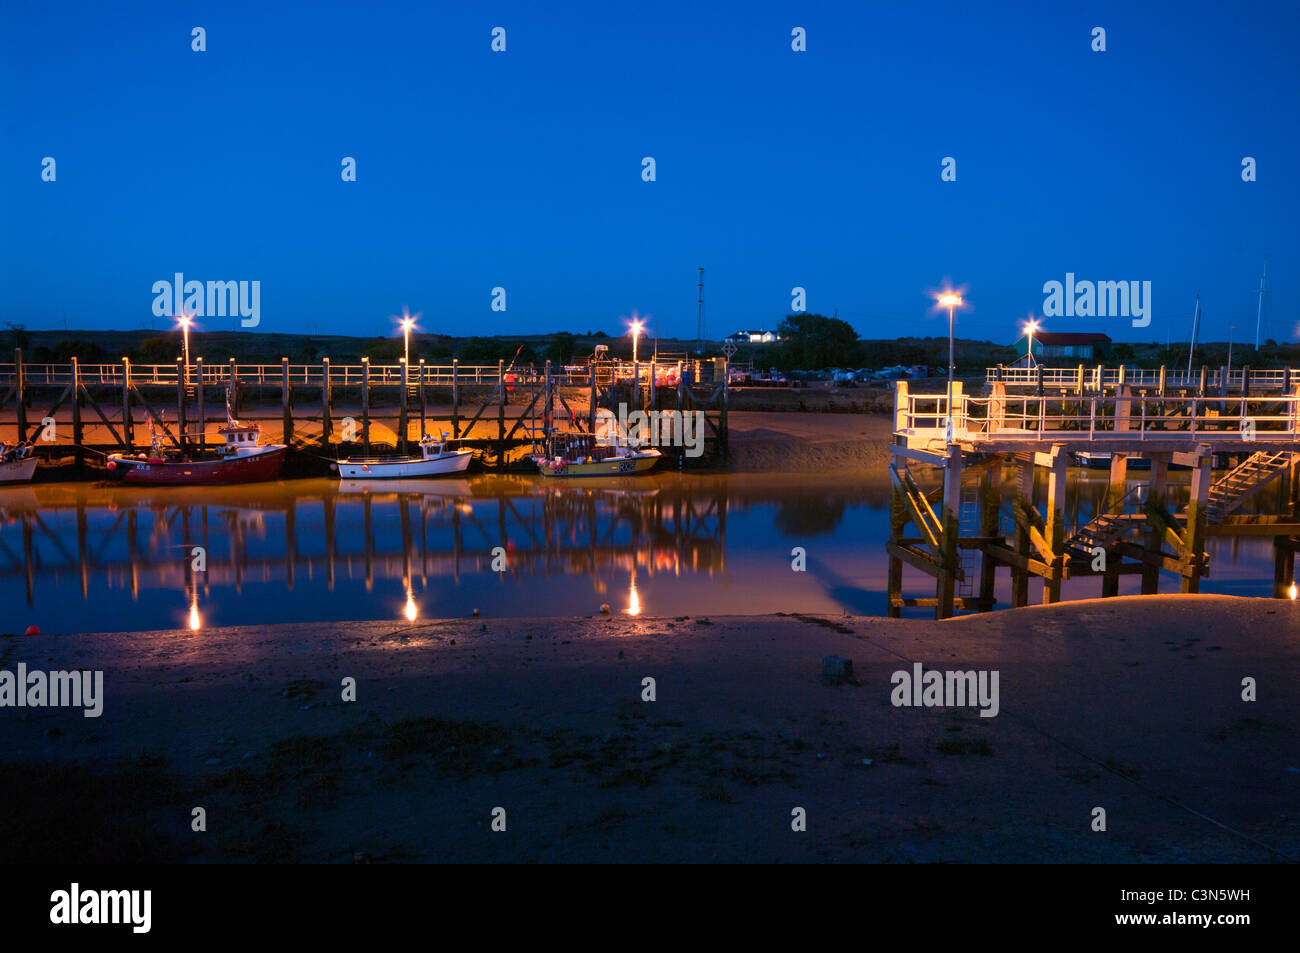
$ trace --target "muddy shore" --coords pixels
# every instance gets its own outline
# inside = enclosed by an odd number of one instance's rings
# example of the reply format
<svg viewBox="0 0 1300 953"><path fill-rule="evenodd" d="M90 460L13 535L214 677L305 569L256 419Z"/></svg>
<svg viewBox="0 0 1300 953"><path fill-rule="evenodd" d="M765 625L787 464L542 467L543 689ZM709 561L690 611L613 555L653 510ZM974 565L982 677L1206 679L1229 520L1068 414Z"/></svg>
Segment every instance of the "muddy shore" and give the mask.
<svg viewBox="0 0 1300 953"><path fill-rule="evenodd" d="M399 626L387 621L0 639L0 668L103 669L105 711L96 719L70 709L0 708L0 860L28 862L64 853L91 861L550 861L1221 862L1272 861L1300 855L1300 750L1297 746L1300 604L1219 596L1156 596L1082 601L936 622L855 617L459 619ZM891 705L891 674L918 662L930 669L999 671L999 712L982 718L976 708L910 708ZM827 654L853 660L853 679L832 683L820 677ZM1243 701L1241 682L1257 678L1258 702ZM195 806L206 810L207 831L190 830ZM1096 806L1106 809L1107 831L1091 830ZM356 701L342 701L343 679L356 679ZM492 831L494 808L505 808L506 831ZM794 809L806 811L806 831L791 830ZM643 701L646 677L655 679L655 701Z"/></svg>

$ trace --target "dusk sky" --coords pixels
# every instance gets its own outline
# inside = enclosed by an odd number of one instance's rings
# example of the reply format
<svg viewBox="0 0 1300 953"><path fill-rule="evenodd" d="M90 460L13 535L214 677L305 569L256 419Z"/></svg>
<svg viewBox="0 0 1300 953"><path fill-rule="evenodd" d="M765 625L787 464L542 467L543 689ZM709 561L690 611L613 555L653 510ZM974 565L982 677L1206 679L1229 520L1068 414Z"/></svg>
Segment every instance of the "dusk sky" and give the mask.
<svg viewBox="0 0 1300 953"><path fill-rule="evenodd" d="M865 337L947 333L925 296L946 278L966 287L975 309L958 317L959 335L1010 341L1027 313L1041 314L1047 280L1151 281L1154 320L1143 330L1118 317L1055 317L1047 330L1104 331L1119 340L1186 340L1197 292L1207 315L1202 338L1252 338L1261 264L1270 259L1264 338L1298 337L1300 280L1297 5L1208 3L970 4L681 3L549 5L326 2L308 5L144 3L8 4L0 33L0 320L44 329L169 327L152 313L156 280L260 280L262 332L393 333L392 314L421 311L421 329L460 335L602 329L616 334L632 311L653 316L662 336L695 337L697 266L706 268L706 336L777 325L803 286L809 311L838 312ZM341 160L356 157L357 182L341 181ZM956 182L940 181L942 158L956 158ZM1257 182L1242 182L1242 158L1257 160ZM193 27L206 29L206 52L191 51ZM506 29L506 52L491 51L493 27ZM807 52L791 50L793 28L806 29ZM1106 52L1092 51L1092 28L1106 29ZM44 157L56 160L56 181L41 181ZM506 311L490 309L496 286L506 289ZM642 181L645 156L655 158L656 181ZM207 318L199 326L231 329L232 318Z"/></svg>

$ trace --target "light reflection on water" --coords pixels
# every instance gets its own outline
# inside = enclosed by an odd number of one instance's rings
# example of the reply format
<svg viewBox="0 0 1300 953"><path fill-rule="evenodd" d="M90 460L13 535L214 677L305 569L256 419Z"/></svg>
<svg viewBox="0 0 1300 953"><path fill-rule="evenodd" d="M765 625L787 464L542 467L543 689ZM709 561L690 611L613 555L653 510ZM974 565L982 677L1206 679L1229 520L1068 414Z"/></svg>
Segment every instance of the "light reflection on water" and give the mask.
<svg viewBox="0 0 1300 953"><path fill-rule="evenodd" d="M614 614L657 616L787 612L878 614L885 613L889 487L879 477L709 476L666 474L565 483L515 476L361 484L314 480L222 488L138 488L61 484L0 489L0 591L11 632L35 623L45 632L116 631L286 622L457 617L569 617L594 615L607 603ZM1211 573L1202 591L1267 596L1272 577L1270 541L1264 538L1210 539ZM1086 521L1105 492L1106 474L1071 473L1067 521ZM1065 580L1064 598L1097 597L1098 579ZM903 581L907 595L933 595L933 581L908 568ZM807 551L807 573L791 571L794 546ZM506 550L508 572L493 572L493 547ZM999 572L999 603L1009 604L1009 577ZM194 572L196 545L205 548L206 572ZM1121 592L1136 592L1138 577L1124 576ZM1165 574L1160 591L1177 591L1177 579ZM1031 582L1031 601L1040 599L1041 583Z"/></svg>

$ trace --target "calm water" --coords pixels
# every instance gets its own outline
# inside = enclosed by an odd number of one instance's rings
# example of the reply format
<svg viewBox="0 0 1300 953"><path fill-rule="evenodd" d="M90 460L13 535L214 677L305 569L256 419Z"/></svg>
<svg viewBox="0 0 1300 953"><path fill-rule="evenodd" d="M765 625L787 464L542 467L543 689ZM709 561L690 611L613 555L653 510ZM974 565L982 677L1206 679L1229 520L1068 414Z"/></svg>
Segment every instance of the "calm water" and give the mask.
<svg viewBox="0 0 1300 953"><path fill-rule="evenodd" d="M586 616L608 603L613 613L663 615L792 612L885 614L888 487L876 474L870 483L842 478L657 474L559 485L530 477L485 476L451 480L345 485L326 479L226 488L131 488L66 484L0 489L0 592L8 614L3 631L20 631L33 622L49 633L219 626L251 623L461 617L479 608L483 616ZM1271 590L1271 543L1265 540L1210 541L1211 573L1203 591L1266 596ZM1072 473L1068 519L1086 521L1105 492L1105 474ZM908 568L904 578L906 595L933 595L933 581ZM1098 579L1066 580L1065 598L1099 596ZM805 547L808 572L791 571L791 548ZM193 546L205 547L207 572L191 572ZM509 572L493 572L492 548L506 549ZM1009 605L1009 575L1000 571L998 599ZM1122 592L1136 592L1137 578L1125 575ZM1166 574L1161 591L1176 591L1177 580ZM1040 599L1041 583L1031 581L1031 599Z"/></svg>

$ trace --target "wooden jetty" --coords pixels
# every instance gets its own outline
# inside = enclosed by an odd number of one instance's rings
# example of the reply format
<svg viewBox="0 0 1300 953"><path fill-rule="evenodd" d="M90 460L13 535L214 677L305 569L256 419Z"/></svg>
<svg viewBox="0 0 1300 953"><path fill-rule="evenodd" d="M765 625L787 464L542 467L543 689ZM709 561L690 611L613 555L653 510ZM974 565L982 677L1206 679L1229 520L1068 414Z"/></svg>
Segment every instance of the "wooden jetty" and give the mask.
<svg viewBox="0 0 1300 953"><path fill-rule="evenodd" d="M1205 539L1216 536L1272 537L1274 552L1274 597L1292 595L1296 552L1300 550L1300 374L1290 370L1262 372L1244 370L1216 378L1207 371L1181 376L1159 371L1039 369L991 369L984 396L968 396L958 381L952 395L953 441L947 441L948 393L912 393L906 380L896 385L888 575L889 614L897 616L903 607L934 606L937 618L994 608L997 570L1010 569L1012 606L1028 604L1030 576L1042 578L1044 603L1059 602L1063 578L1100 575L1102 597L1118 594L1120 575L1140 575L1142 593L1156 593L1162 569L1179 575L1183 592L1194 593L1210 570ZM1103 505L1085 524L1068 526L1065 516L1067 471L1075 452L1110 454L1109 484ZM935 597L906 598L903 594L904 563L934 578ZM1189 499L1175 506L1168 473L1174 465L1191 469ZM1151 467L1134 486L1128 483L1130 461L1146 459ZM1215 479L1215 456L1232 464ZM927 491L937 472L940 486Z"/></svg>
<svg viewBox="0 0 1300 953"><path fill-rule="evenodd" d="M704 414L706 459L726 459L728 452L728 406L730 369L726 359L629 362L602 358L565 366L477 365L419 363L332 365L329 357L313 364L261 364L213 363L135 364L125 358L113 364L27 364L18 348L11 363L0 363L0 428L12 428L19 442L31 438L44 457L72 453L82 469L87 451L133 450L150 442L139 430L150 425L176 448L205 447L209 421L224 420L226 402L241 419L280 425L281 441L297 451L326 450L343 442L371 453L373 425L391 426L399 451L444 424L454 439L481 451L482 461L504 469L513 450L538 445L547 431L559 427L591 433L601 407L616 414L620 403L630 411L700 411ZM672 458L676 447L662 449ZM87 439L91 428L99 439Z"/></svg>

